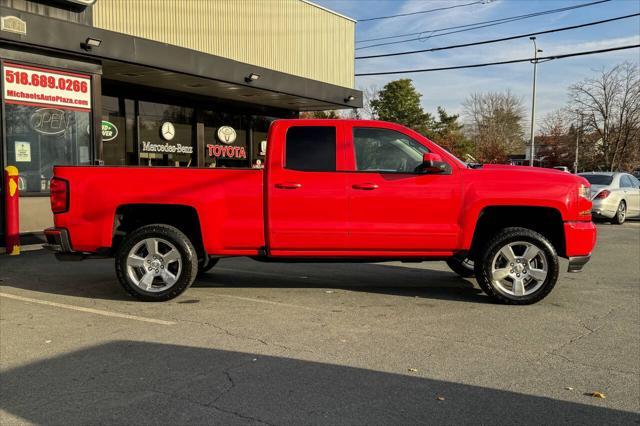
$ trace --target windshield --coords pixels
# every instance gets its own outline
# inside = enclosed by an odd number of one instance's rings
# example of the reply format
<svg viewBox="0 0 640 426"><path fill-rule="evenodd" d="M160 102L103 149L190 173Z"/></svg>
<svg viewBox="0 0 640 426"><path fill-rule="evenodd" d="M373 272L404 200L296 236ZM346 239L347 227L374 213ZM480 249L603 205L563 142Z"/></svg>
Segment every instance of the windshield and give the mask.
<svg viewBox="0 0 640 426"><path fill-rule="evenodd" d="M581 176L588 180L590 184L595 185L610 185L612 182L613 178L614 177L610 175L598 174L583 174Z"/></svg>

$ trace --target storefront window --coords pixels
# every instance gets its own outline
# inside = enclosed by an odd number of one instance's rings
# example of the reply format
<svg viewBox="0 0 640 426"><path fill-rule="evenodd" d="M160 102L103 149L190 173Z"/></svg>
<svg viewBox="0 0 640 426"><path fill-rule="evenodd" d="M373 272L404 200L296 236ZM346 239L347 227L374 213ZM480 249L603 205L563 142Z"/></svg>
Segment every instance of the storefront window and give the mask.
<svg viewBox="0 0 640 426"><path fill-rule="evenodd" d="M259 168L264 167L268 129L273 121L279 118L274 115L258 115L255 108L219 102L206 103L178 97L166 97L159 93L143 93L138 90L103 81L102 109L103 131L102 155L105 165L129 165L185 167L208 167ZM156 102L166 99L165 103Z"/></svg>
<svg viewBox="0 0 640 426"><path fill-rule="evenodd" d="M91 122L91 115L89 111L75 111L59 108L5 104L6 145L7 155L6 160L7 164L16 166L20 172L19 183L20 191L31 193L45 193L49 191L49 182L52 176L54 165L85 165L90 164Z"/></svg>
<svg viewBox="0 0 640 426"><path fill-rule="evenodd" d="M108 96L102 96L102 121L101 125L102 149L102 157L105 165L126 165L138 163L138 155L134 141L135 133L135 105L133 100L126 99Z"/></svg>
<svg viewBox="0 0 640 426"><path fill-rule="evenodd" d="M102 157L105 165L126 165L126 160L125 137L126 132L124 111L121 111L121 106L118 98L106 96L102 96L102 112L101 135L103 144L102 147Z"/></svg>
<svg viewBox="0 0 640 426"><path fill-rule="evenodd" d="M138 127L140 164L152 166L180 166L197 167L197 152L195 148L194 113L194 108L140 101L138 105L139 111L139 122Z"/></svg>
<svg viewBox="0 0 640 426"><path fill-rule="evenodd" d="M220 111L202 110L202 120L204 124L204 137L205 143L204 152L205 160L204 162L206 167L249 167L249 152L247 136L247 119L241 115L227 113Z"/></svg>

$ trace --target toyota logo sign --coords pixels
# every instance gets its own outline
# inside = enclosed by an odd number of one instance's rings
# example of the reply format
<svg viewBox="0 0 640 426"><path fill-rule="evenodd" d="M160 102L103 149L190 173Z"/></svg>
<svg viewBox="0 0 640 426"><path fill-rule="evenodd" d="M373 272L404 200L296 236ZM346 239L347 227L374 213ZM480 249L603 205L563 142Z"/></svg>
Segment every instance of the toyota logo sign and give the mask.
<svg viewBox="0 0 640 426"><path fill-rule="evenodd" d="M218 139L222 142L228 145L233 144L236 139L237 135L235 130L232 127L228 126L222 126L218 129L217 133Z"/></svg>

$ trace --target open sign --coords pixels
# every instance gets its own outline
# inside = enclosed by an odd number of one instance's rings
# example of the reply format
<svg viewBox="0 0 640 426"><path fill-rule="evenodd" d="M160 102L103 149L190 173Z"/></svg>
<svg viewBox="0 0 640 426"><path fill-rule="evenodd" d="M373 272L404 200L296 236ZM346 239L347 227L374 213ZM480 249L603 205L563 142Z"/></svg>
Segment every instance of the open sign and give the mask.
<svg viewBox="0 0 640 426"><path fill-rule="evenodd" d="M37 131L39 133L47 135L56 135L65 132L69 122L70 117L66 113L66 111L54 108L42 108L37 110L31 115L30 124L33 130Z"/></svg>

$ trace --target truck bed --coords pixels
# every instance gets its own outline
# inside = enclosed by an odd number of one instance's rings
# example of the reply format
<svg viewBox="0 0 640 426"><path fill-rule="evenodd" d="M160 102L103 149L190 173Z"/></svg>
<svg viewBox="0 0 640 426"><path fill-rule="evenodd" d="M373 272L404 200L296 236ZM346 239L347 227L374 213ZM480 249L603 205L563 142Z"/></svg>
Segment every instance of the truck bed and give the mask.
<svg viewBox="0 0 640 426"><path fill-rule="evenodd" d="M199 216L204 248L208 253L253 255L257 254L260 247L264 246L263 173L262 169L144 167L56 166L54 170L55 176L70 181L70 203L68 212L55 215L55 226L69 230L71 247L76 251L96 252L111 246L112 242L114 217L118 209L128 205L178 205L192 207Z"/></svg>

